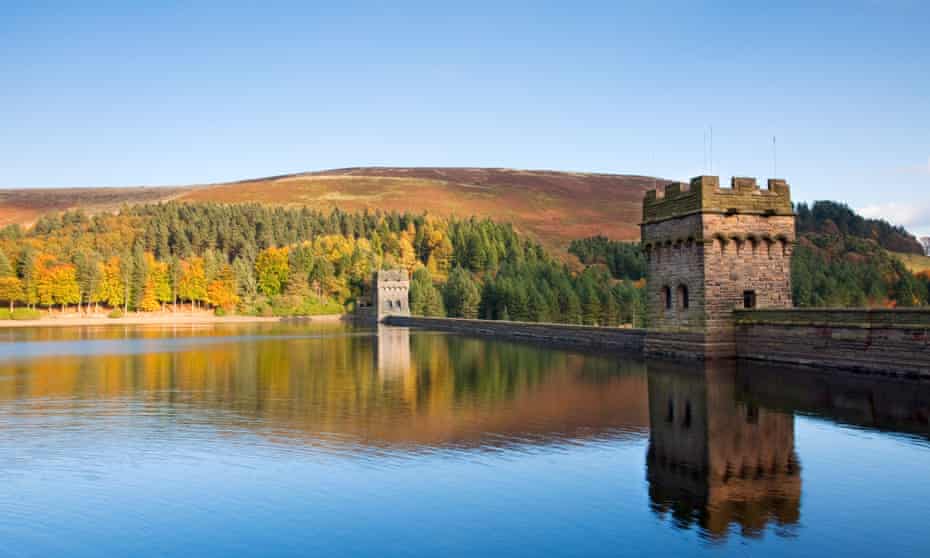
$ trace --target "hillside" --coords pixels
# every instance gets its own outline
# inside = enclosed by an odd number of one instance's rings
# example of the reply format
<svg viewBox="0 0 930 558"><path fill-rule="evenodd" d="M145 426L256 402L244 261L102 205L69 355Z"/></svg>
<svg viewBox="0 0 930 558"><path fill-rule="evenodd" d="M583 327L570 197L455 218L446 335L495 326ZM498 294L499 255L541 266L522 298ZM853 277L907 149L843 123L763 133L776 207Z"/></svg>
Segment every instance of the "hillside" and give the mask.
<svg viewBox="0 0 930 558"><path fill-rule="evenodd" d="M481 168L350 168L272 177L218 184L175 187L0 190L0 225L13 223L28 224L47 212L79 208L89 212L111 211L124 203L142 203L169 200L196 202L239 203L253 202L291 206L305 205L316 209L373 210L424 212L444 217L466 217L475 215L513 224L518 231L527 234L548 248L564 253L571 240L600 234L613 239L638 240L641 201L645 191L654 187L657 179L640 176Z"/></svg>
<svg viewBox="0 0 930 558"><path fill-rule="evenodd" d="M930 274L930 256L921 255L909 253L895 253L894 255L901 259L911 272L917 274Z"/></svg>

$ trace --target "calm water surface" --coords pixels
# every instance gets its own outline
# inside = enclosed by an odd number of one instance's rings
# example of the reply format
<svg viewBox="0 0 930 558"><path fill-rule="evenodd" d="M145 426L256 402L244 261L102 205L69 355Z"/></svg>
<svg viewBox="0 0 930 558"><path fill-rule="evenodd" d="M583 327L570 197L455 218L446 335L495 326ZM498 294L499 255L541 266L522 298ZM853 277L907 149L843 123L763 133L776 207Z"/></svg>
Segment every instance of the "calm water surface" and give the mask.
<svg viewBox="0 0 930 558"><path fill-rule="evenodd" d="M121 327L0 331L0 556L592 556L657 555L930 556L930 389L927 385L735 365L687 366L394 328L358 329L339 324L292 326L262 324L202 327Z"/></svg>

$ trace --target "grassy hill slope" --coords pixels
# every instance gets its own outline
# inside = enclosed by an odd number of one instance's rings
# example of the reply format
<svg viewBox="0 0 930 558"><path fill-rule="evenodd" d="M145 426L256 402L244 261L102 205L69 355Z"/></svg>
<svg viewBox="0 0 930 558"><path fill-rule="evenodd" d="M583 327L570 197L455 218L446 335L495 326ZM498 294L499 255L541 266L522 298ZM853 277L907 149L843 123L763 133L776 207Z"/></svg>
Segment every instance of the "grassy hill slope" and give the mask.
<svg viewBox="0 0 930 558"><path fill-rule="evenodd" d="M924 273L930 273L930 256L925 256L916 254L902 253L895 253L894 255L901 259L910 271L915 274Z"/></svg>
<svg viewBox="0 0 930 558"><path fill-rule="evenodd" d="M482 168L350 168L272 177L219 184L166 188L102 188L0 190L0 224L30 223L44 213L80 207L89 212L110 211L124 203L146 203L167 200L237 203L255 202L288 206L307 206L318 209L340 208L349 211L368 209L426 212L441 216L467 217L475 215L513 224L517 230L535 239L548 248L564 253L571 240L599 234L621 240L638 240L642 198L645 191L654 187L656 178L640 176Z"/></svg>

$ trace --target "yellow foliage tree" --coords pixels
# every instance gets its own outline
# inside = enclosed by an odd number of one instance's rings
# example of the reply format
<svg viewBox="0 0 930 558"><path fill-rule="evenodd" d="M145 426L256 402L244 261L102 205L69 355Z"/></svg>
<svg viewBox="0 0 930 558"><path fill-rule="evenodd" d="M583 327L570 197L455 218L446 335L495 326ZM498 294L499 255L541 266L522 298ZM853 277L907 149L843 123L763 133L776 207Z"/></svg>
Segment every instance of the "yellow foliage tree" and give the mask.
<svg viewBox="0 0 930 558"><path fill-rule="evenodd" d="M260 252L256 260L255 267L257 279L258 290L268 296L276 295L281 293L287 280L289 270L288 263L289 250L285 247L278 248L270 247Z"/></svg>
<svg viewBox="0 0 930 558"><path fill-rule="evenodd" d="M102 264L101 279L97 291L94 295L95 301L102 302L114 308L120 307L124 302L124 292L121 273L121 264L119 256L113 256Z"/></svg>
<svg viewBox="0 0 930 558"><path fill-rule="evenodd" d="M9 303L10 311L12 312L15 306L15 302L23 300L24 294L21 280L14 276L7 276L5 277L0 277L0 300L7 300Z"/></svg>
<svg viewBox="0 0 930 558"><path fill-rule="evenodd" d="M215 307L227 310L234 308L239 301L239 298L236 291L236 282L233 268L229 265L225 263L221 268L216 279L211 282L207 288L207 296L209 303Z"/></svg>

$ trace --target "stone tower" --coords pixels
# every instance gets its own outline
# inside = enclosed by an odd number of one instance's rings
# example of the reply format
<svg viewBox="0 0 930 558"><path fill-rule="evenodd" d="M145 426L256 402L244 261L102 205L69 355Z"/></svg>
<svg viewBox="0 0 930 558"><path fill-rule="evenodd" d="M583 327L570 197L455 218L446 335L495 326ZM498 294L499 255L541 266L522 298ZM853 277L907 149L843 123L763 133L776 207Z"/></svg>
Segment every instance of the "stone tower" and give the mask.
<svg viewBox="0 0 930 558"><path fill-rule="evenodd" d="M373 280L373 301L378 323L384 317L390 315L410 316L409 301L409 279L406 270L396 270L381 270L375 273Z"/></svg>
<svg viewBox="0 0 930 558"><path fill-rule="evenodd" d="M720 188L717 176L700 176L691 180L689 185L674 183L667 185L663 191L648 191L644 200L641 236L647 262L647 304L650 329L663 334L647 336L646 353L696 356L710 358L735 356L733 309L739 308L791 308L790 259L795 239L795 221L788 184L783 180L770 179L766 190L760 189L754 178L733 178L731 188Z"/></svg>

